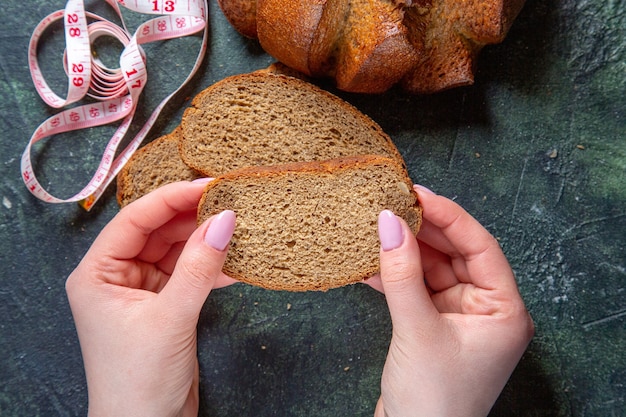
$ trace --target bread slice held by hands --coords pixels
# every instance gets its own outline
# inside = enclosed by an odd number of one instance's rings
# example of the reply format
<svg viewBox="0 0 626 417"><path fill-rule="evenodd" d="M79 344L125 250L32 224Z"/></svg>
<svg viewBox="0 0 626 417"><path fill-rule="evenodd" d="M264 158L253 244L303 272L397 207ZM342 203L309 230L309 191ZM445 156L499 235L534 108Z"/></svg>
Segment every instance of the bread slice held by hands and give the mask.
<svg viewBox="0 0 626 417"><path fill-rule="evenodd" d="M377 231L377 217L382 210L389 209L406 220L415 235L421 225L421 208L405 168L392 158L375 155L362 155L324 161L246 168L226 173L208 184L198 207L198 224L226 209L236 211L237 221L228 256L223 271L237 280L268 289L293 291L326 290L358 282L375 274L379 269L379 241Z"/></svg>
<svg viewBox="0 0 626 417"><path fill-rule="evenodd" d="M216 177L231 170L252 166L259 166L332 159L346 156L368 154L383 155L397 160L399 164L404 164L401 156L390 138L377 123L344 100L300 79L274 74L268 71L250 73L232 76L220 81L204 90L196 96L182 118L182 138L180 144L180 156L187 165L201 172L208 177Z"/></svg>

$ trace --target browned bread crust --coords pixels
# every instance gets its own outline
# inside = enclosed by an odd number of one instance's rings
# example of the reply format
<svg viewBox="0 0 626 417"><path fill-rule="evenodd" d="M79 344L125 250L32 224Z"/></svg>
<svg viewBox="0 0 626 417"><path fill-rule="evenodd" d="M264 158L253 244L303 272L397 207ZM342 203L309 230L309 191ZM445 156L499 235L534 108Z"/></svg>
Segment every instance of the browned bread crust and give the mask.
<svg viewBox="0 0 626 417"><path fill-rule="evenodd" d="M243 35L249 38L257 38L256 17L257 9L256 4L256 0L218 0L219 5L227 19L236 30Z"/></svg>
<svg viewBox="0 0 626 417"><path fill-rule="evenodd" d="M198 223L226 209L236 211L237 223L224 269L225 273L243 282L269 289L294 291L325 290L357 282L374 275L379 269L379 242L377 232L377 216L383 209L389 209L406 220L415 234L421 225L421 208L405 168L392 159L380 156L362 155L326 161L301 163L264 167L251 167L226 173L208 184L198 208Z"/></svg>
<svg viewBox="0 0 626 417"><path fill-rule="evenodd" d="M274 62L266 68L260 69L253 72L258 73L267 73L275 75L280 75L297 78L310 83L310 78L301 72L280 62Z"/></svg>
<svg viewBox="0 0 626 417"><path fill-rule="evenodd" d="M248 8L254 3L257 35L262 47L278 60L310 76L334 78L339 89L355 92L378 93L399 82L406 90L416 93L431 93L473 83L476 57L485 44L501 43L526 0L255 0L219 0L226 16L240 32L244 31L242 19L235 16L247 8L233 11L235 4L246 3ZM247 19L253 19L249 13Z"/></svg>
<svg viewBox="0 0 626 417"><path fill-rule="evenodd" d="M310 74L308 61L309 53L320 18L324 8L323 2L310 2L290 1L282 3L268 1L258 3L257 25L258 37L265 50L282 50L283 52L279 60L288 66L304 73ZM273 20L272 15L280 14L283 18L279 20ZM298 22L298 30L294 30L292 22Z"/></svg>

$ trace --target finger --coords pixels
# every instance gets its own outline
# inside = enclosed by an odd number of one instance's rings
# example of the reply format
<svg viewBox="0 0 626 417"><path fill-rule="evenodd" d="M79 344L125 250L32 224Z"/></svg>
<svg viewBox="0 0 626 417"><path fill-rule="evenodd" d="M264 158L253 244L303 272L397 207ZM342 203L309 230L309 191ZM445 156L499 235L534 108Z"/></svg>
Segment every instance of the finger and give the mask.
<svg viewBox="0 0 626 417"><path fill-rule="evenodd" d="M152 192L123 208L118 214L102 231L92 246L91 253L95 253L98 257L105 256L117 259L130 259L136 257L142 250L151 233L165 224L180 213L197 210L196 208L206 184L190 182L178 182L166 185Z"/></svg>
<svg viewBox="0 0 626 417"><path fill-rule="evenodd" d="M180 256L183 251L187 241L182 242L177 242L171 245L168 252L163 255L158 261L153 263L159 270L168 275L171 275L173 272Z"/></svg>
<svg viewBox="0 0 626 417"><path fill-rule="evenodd" d="M192 234L178 260L169 281L159 295L166 307L177 311L177 316L184 320L189 321L193 318L197 319L203 304L217 281L224 282L222 268L226 258L228 245L232 236L235 225L235 213L231 211L225 211L212 217L200 226L197 231Z"/></svg>
<svg viewBox="0 0 626 417"><path fill-rule="evenodd" d="M460 206L451 200L433 193L422 193L418 196L423 209L423 223L418 238L438 250L450 255L466 255L470 256L476 251L480 252L477 244L491 236L475 219ZM414 190L419 190L417 185ZM479 237L479 242L474 241Z"/></svg>
<svg viewBox="0 0 626 417"><path fill-rule="evenodd" d="M456 252L454 246L443 232L440 227L433 224L423 215L422 222L417 237L418 241L424 242L443 253L447 254Z"/></svg>
<svg viewBox="0 0 626 417"><path fill-rule="evenodd" d="M418 239L421 254L424 276L429 288L435 292L439 292L458 284L460 281L452 266L451 261L449 256L435 249Z"/></svg>
<svg viewBox="0 0 626 417"><path fill-rule="evenodd" d="M136 258L142 261L150 263L159 263L170 251L173 246L186 242L189 237L197 228L197 213L195 209L194 210L180 213L162 226L155 230L149 235L143 248Z"/></svg>
<svg viewBox="0 0 626 417"><path fill-rule="evenodd" d="M216 289L222 288L241 282L227 275L222 272L218 277L215 283L213 288Z"/></svg>
<svg viewBox="0 0 626 417"><path fill-rule="evenodd" d="M419 199L423 206L424 223L428 223L435 227L429 231L427 228L418 238L422 241L449 256L454 270L460 280L472 283L482 288L491 289L517 288L510 266L497 241L480 223L456 203L444 197L422 192Z"/></svg>
<svg viewBox="0 0 626 417"><path fill-rule="evenodd" d="M369 286L379 292L384 293L384 289L382 283L380 275L380 273L377 273L371 277L361 281L361 283Z"/></svg>
<svg viewBox="0 0 626 417"><path fill-rule="evenodd" d="M424 219L418 237L418 242L425 247L431 247L434 252L438 252L440 255L433 259L433 263L443 259L445 266L440 264L435 266L440 270L442 266L449 270L454 279L449 282L452 286L455 283L452 281L467 283L472 281L464 258L457 250L454 243L450 241L441 228Z"/></svg>
<svg viewBox="0 0 626 417"><path fill-rule="evenodd" d="M409 227L404 221L389 211L385 210L379 214L378 227L381 244L380 257L380 273L382 284L387 301L394 329L402 331L407 328L414 328L416 324L431 320L437 312L430 299L423 277L421 259L418 244Z"/></svg>
<svg viewBox="0 0 626 417"><path fill-rule="evenodd" d="M186 242L178 242L172 246L170 250L156 265L160 271L167 275L167 279L164 279L162 285L154 292L159 292L166 283L173 271L184 248ZM212 288L222 288L240 282L221 272Z"/></svg>
<svg viewBox="0 0 626 417"><path fill-rule="evenodd" d="M126 282L122 285L132 288L140 288L152 292L159 293L168 283L179 257L182 252L185 244L181 242L173 245L171 251L156 265L158 269L147 269L141 278L141 283ZM240 282L221 272L220 272L212 289L217 289L229 286Z"/></svg>
<svg viewBox="0 0 626 417"><path fill-rule="evenodd" d="M500 310L500 303L495 303L493 299L488 298L486 295L496 293L492 291L478 288L471 284L459 284L432 295L432 301L440 313L487 315L492 314Z"/></svg>

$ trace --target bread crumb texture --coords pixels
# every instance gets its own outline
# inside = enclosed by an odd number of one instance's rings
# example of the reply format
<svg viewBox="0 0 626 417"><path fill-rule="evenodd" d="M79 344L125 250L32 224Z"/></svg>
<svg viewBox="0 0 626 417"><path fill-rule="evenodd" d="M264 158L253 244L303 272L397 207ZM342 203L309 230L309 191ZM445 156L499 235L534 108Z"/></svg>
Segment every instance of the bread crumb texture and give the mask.
<svg viewBox="0 0 626 417"><path fill-rule="evenodd" d="M177 127L172 133L159 137L138 150L124 167L117 177L117 197L118 203L122 208L140 197L166 184L178 181L189 181L199 178L201 174L184 163L180 157L178 150L178 146L181 129Z"/></svg>

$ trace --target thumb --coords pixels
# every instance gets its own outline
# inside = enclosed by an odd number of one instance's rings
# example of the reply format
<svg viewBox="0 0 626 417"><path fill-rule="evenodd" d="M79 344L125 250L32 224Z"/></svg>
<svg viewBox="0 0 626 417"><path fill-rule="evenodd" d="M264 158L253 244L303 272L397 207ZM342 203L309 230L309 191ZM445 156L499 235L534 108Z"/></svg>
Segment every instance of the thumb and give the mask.
<svg viewBox="0 0 626 417"><path fill-rule="evenodd" d="M415 326L421 323L429 323L437 315L437 311L431 300L425 284L419 248L417 240L404 220L398 217L392 211L385 210L380 213L378 220L378 232L381 243L380 256L380 275L394 329L401 332L408 331L412 333Z"/></svg>
<svg viewBox="0 0 626 417"><path fill-rule="evenodd" d="M199 227L189 238L177 262L170 279L160 294L167 306L171 307L182 317L197 318L204 303L220 274L227 255L227 249L234 230L236 217L234 211L226 210L217 215L210 218Z"/></svg>

